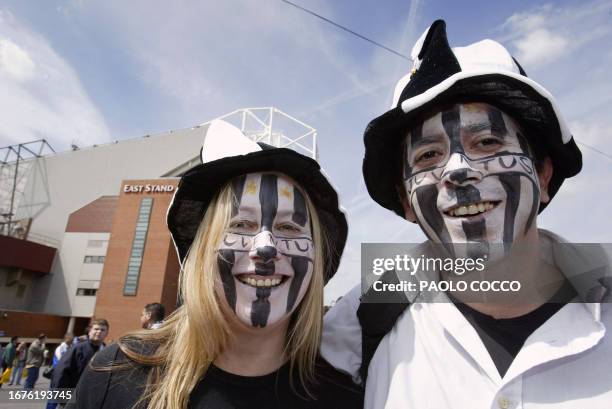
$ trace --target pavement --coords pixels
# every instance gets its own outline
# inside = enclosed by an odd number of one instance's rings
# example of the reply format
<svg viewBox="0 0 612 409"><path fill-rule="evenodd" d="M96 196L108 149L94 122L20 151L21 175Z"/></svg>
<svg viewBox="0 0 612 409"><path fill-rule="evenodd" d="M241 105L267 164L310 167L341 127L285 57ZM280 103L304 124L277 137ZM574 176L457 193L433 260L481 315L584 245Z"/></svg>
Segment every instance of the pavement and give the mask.
<svg viewBox="0 0 612 409"><path fill-rule="evenodd" d="M46 408L46 402L41 401L35 402L20 402L18 401L8 402L8 391L13 390L22 390L25 379L22 379L21 385L14 385L2 384L0 391L0 409L42 409ZM50 381L42 376L43 367L41 369L39 378L35 385L35 389L41 390L48 389Z"/></svg>

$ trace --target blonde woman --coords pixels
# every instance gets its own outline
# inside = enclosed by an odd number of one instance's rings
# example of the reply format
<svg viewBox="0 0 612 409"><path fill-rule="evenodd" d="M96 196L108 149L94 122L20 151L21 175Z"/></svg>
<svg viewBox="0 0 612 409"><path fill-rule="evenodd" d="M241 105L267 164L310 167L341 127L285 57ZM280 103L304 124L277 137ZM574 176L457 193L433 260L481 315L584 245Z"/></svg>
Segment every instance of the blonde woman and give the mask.
<svg viewBox="0 0 612 409"><path fill-rule="evenodd" d="M288 149L272 148L249 141L238 129L221 121L214 121L208 126L202 151L202 164L184 173L168 213L168 224L181 261L180 290L181 305L159 329L135 332L122 337L119 343L98 355L79 383L76 408L137 408L160 409L206 408L361 408L362 395L347 377L334 370L318 356L323 314L323 287L336 271L346 239L347 227L344 215L338 208L337 194L323 175L315 161Z"/></svg>

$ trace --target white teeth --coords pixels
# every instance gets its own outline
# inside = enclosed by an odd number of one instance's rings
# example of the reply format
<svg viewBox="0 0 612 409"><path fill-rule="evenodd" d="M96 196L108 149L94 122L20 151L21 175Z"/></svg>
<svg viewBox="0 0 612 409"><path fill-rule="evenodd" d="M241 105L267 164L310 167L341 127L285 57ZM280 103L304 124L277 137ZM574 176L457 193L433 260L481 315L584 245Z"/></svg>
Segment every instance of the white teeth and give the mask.
<svg viewBox="0 0 612 409"><path fill-rule="evenodd" d="M283 279L277 278L257 279L250 277L239 277L239 280L244 283L254 287L273 287L279 285Z"/></svg>
<svg viewBox="0 0 612 409"><path fill-rule="evenodd" d="M473 215L481 213L494 208L496 206L490 202L482 202L477 204L471 204L467 206L460 206L447 212L451 216L455 217L467 215Z"/></svg>

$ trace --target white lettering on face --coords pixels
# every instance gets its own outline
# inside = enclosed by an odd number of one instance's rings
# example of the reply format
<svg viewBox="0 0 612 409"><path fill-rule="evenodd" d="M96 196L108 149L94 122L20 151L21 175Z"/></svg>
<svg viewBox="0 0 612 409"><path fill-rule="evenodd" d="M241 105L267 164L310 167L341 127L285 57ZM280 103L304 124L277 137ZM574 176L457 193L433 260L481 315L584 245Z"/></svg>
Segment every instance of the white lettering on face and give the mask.
<svg viewBox="0 0 612 409"><path fill-rule="evenodd" d="M289 317L302 300L312 277L314 252L309 216L304 195L292 181L282 175L262 173L253 173L238 178L233 181L233 188L236 199L231 221L219 246L219 265L224 297L240 321L248 326L265 327Z"/></svg>

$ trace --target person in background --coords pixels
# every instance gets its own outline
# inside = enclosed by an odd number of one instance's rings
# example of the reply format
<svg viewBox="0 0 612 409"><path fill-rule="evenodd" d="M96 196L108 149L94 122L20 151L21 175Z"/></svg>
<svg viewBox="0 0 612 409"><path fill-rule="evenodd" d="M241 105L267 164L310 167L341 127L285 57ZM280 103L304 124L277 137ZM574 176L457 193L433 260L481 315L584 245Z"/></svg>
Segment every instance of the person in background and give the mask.
<svg viewBox="0 0 612 409"><path fill-rule="evenodd" d="M72 346L74 338L73 334L67 333L64 337L64 341L55 349L52 363L52 367L56 367L58 363L63 356Z"/></svg>
<svg viewBox="0 0 612 409"><path fill-rule="evenodd" d="M51 382L51 388L75 388L82 373L95 353L105 347L104 340L108 334L109 324L106 319L96 319L91 322L87 341L82 341L64 354L55 367Z"/></svg>
<svg viewBox="0 0 612 409"><path fill-rule="evenodd" d="M13 369L9 383L9 386L14 384L19 385L21 384L21 379L26 360L27 354L27 346L26 342L20 342L16 349L16 355L14 359L13 365Z"/></svg>
<svg viewBox="0 0 612 409"><path fill-rule="evenodd" d="M13 336L10 341L8 345L4 349L2 355L1 353L2 360L1 364L2 368L0 375L4 374L5 370L12 367L13 361L15 357L16 353L16 347L18 340L18 336ZM3 385L0 379L0 387Z"/></svg>
<svg viewBox="0 0 612 409"><path fill-rule="evenodd" d="M165 308L162 304L158 303L148 303L144 308L141 314L140 320L142 329L156 329L160 327L165 316Z"/></svg>
<svg viewBox="0 0 612 409"><path fill-rule="evenodd" d="M55 349L53 356L51 367L55 368L61 359L72 347L74 337L71 333L66 333L64 337L64 341ZM55 409L58 405L58 403L52 402L48 402L46 408L47 409Z"/></svg>
<svg viewBox="0 0 612 409"><path fill-rule="evenodd" d="M26 380L24 385L24 389L33 389L37 380L38 380L40 369L44 361L44 356L46 336L45 334L40 334L38 338L31 344L28 350L26 362L27 375Z"/></svg>

